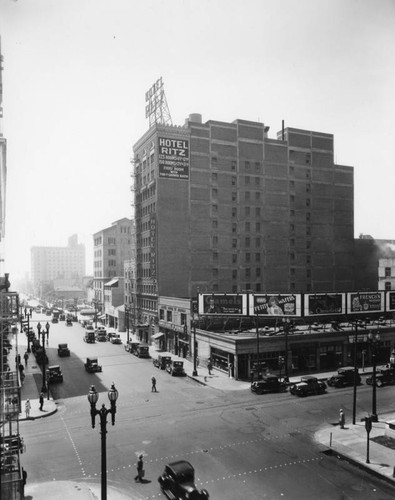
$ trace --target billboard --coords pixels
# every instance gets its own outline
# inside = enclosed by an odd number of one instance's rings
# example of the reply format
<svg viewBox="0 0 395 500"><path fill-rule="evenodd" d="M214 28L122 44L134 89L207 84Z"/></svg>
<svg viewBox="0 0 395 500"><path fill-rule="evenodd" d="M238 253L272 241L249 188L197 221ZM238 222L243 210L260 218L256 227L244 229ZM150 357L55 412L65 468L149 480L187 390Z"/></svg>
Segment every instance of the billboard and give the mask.
<svg viewBox="0 0 395 500"><path fill-rule="evenodd" d="M389 291L387 292L386 293L386 310L387 312L391 311L395 311L395 291Z"/></svg>
<svg viewBox="0 0 395 500"><path fill-rule="evenodd" d="M199 294L198 299L198 311L200 315L247 315L247 294Z"/></svg>
<svg viewBox="0 0 395 500"><path fill-rule="evenodd" d="M385 311L384 310L384 292L354 292L350 293L347 293L347 313L350 314L381 312Z"/></svg>
<svg viewBox="0 0 395 500"><path fill-rule="evenodd" d="M189 179L189 139L183 138L172 138L158 137L158 158L159 178L165 178L187 180Z"/></svg>
<svg viewBox="0 0 395 500"><path fill-rule="evenodd" d="M254 294L250 295L249 306L249 314L252 315L286 316L301 316L302 312L301 307L301 294Z"/></svg>
<svg viewBox="0 0 395 500"><path fill-rule="evenodd" d="M304 294L304 316L315 316L339 314L345 314L345 293L318 293L316 294Z"/></svg>

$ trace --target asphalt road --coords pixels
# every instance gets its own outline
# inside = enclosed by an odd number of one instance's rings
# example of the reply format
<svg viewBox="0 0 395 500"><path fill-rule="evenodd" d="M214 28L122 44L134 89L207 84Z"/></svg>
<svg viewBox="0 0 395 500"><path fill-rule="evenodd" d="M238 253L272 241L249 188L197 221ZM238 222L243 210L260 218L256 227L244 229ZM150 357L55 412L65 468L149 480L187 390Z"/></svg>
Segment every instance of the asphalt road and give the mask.
<svg viewBox="0 0 395 500"><path fill-rule="evenodd" d="M212 499L229 500L254 499L331 499L393 499L395 492L389 485L334 457L325 455L312 440L313 432L324 422L337 421L339 407L345 408L347 419L352 417L352 388L328 390L328 394L306 398L295 398L288 393L258 396L246 391L220 391L203 386L188 378L176 378L153 367L151 360L139 359L125 351L123 346L106 343L87 344L83 342L83 328L77 324L69 328L62 322L51 326L48 355L51 364L61 364L64 374L64 383L52 387L53 395L59 402L59 411L49 418L22 423L20 427L28 450L22 456L22 463L29 474L28 480L33 482L80 479L100 482L100 425L92 429L88 402L86 396L92 383L100 393L99 405L103 403L108 407L107 391L113 381L119 392L115 426L107 425L107 464L109 484L122 488L133 498L149 499L163 498L156 480L167 462L184 458L195 466L198 485L207 489ZM371 406L371 388L363 384L358 390L358 413L369 413ZM378 410L390 411L393 401L393 386L378 390ZM146 481L143 485L134 482L136 458L140 453L144 454ZM97 374L87 374L83 366L86 356L97 356L104 372ZM67 342L71 350L70 358L58 358L56 349L59 342ZM151 393L151 374L157 377L158 393Z"/></svg>

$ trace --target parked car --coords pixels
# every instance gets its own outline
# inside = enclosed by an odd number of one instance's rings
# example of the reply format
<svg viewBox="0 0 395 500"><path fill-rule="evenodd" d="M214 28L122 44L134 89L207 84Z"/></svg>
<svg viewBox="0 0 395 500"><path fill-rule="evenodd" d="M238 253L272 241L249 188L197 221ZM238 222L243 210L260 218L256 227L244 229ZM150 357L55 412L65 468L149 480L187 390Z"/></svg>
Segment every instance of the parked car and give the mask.
<svg viewBox="0 0 395 500"><path fill-rule="evenodd" d="M71 318L67 318L66 321L66 326L73 326L73 322Z"/></svg>
<svg viewBox="0 0 395 500"><path fill-rule="evenodd" d="M112 334L111 339L111 343L114 344L122 344L122 342L121 338L119 334Z"/></svg>
<svg viewBox="0 0 395 500"><path fill-rule="evenodd" d="M183 363L182 361L178 361L172 360L166 367L167 372L169 373L173 376L185 376L186 374L183 367Z"/></svg>
<svg viewBox="0 0 395 500"><path fill-rule="evenodd" d="M61 369L59 365L52 365L54 366L49 366L46 372L47 379L47 383L50 384L50 383L63 382L63 375Z"/></svg>
<svg viewBox="0 0 395 500"><path fill-rule="evenodd" d="M124 347L127 352L134 353L137 348L140 344L140 342L138 341L132 340L128 340L130 341L126 343Z"/></svg>
<svg viewBox="0 0 395 500"><path fill-rule="evenodd" d="M106 331L98 330L96 330L95 334L97 342L106 342L107 340L107 338Z"/></svg>
<svg viewBox="0 0 395 500"><path fill-rule="evenodd" d="M171 361L171 356L168 356L158 355L158 358L154 358L153 361L154 366L163 370L166 369L167 363L168 365Z"/></svg>
<svg viewBox="0 0 395 500"><path fill-rule="evenodd" d="M395 369L387 367L383 368L381 368L377 369L375 379L376 385L377 387L381 387L384 385L390 385L395 384ZM373 376L369 376L366 380L367 385L373 385Z"/></svg>
<svg viewBox="0 0 395 500"><path fill-rule="evenodd" d="M85 370L90 373L98 372L102 372L102 366L98 364L98 359L96 358L87 358L85 365Z"/></svg>
<svg viewBox="0 0 395 500"><path fill-rule="evenodd" d="M87 343L95 343L95 334L93 330L86 330L84 335L84 339L83 340Z"/></svg>
<svg viewBox="0 0 395 500"><path fill-rule="evenodd" d="M195 484L195 472L193 466L187 461L183 460L179 460L166 465L163 473L158 479L159 484L162 491L168 499L177 500L204 500L209 499L209 495L206 489L198 490Z"/></svg>
<svg viewBox="0 0 395 500"><path fill-rule="evenodd" d="M303 397L309 395L322 394L326 392L326 386L325 382L319 381L317 377L311 376L310 375L301 377L301 381L290 386L290 394Z"/></svg>
<svg viewBox="0 0 395 500"><path fill-rule="evenodd" d="M343 367L338 369L338 372L329 378L328 377L327 384L330 386L337 387L335 388L343 387L351 385L354 385L354 375L355 371L354 367ZM361 382L361 377L357 368L356 373L356 383L359 385Z"/></svg>
<svg viewBox="0 0 395 500"><path fill-rule="evenodd" d="M149 350L149 346L146 344L139 344L134 352L135 355L140 358L150 358Z"/></svg>
<svg viewBox="0 0 395 500"><path fill-rule="evenodd" d="M67 343L60 343L62 344L58 344L58 356L61 357L66 357L70 356L70 351Z"/></svg>
<svg viewBox="0 0 395 500"><path fill-rule="evenodd" d="M261 380L253 382L251 385L251 391L257 394L261 394L271 392L284 392L287 390L287 386L285 382L281 381L278 376L270 374L266 374Z"/></svg>

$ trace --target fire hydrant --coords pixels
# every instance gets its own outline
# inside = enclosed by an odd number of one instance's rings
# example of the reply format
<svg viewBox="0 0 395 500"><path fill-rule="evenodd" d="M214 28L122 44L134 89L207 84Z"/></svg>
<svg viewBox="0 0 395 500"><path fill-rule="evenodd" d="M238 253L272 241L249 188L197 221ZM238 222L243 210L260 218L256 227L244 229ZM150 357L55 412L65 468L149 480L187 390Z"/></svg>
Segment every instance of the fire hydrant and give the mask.
<svg viewBox="0 0 395 500"><path fill-rule="evenodd" d="M340 409L339 414L339 422L341 429L344 429L345 421L345 415L343 409Z"/></svg>

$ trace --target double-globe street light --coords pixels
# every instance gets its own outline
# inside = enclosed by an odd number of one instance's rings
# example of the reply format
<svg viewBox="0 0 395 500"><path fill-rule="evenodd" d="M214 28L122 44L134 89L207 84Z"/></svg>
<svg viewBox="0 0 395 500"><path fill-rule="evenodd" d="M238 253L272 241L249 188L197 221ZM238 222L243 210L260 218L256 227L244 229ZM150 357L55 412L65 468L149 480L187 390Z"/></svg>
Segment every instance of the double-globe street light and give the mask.
<svg viewBox="0 0 395 500"><path fill-rule="evenodd" d="M27 318L27 333L26 331L28 341L27 352L29 353L31 352L30 343L30 318L32 315L31 309L24 308L24 311L23 311L23 307L21 305L20 317L21 327L21 331L23 331L23 327L25 323L23 320L23 317ZM24 316L23 313L23 312L24 312Z"/></svg>
<svg viewBox="0 0 395 500"><path fill-rule="evenodd" d="M372 383L372 406L371 421L376 422L378 421L377 409L376 398L376 370L377 362L376 358L380 341L380 336L378 332L374 335L371 331L368 335L368 340L370 347L373 368Z"/></svg>
<svg viewBox="0 0 395 500"><path fill-rule="evenodd" d="M118 396L118 392L115 387L114 382L108 392L108 399L109 397L111 407L108 410L103 403L102 407L98 411L96 408L96 404L99 398L99 394L96 390L94 385L92 385L87 396L89 402L91 406L91 411L90 411L92 422L92 428L95 428L95 418L98 414L100 418L101 448L101 500L107 500L107 462L106 453L107 415L110 413L112 417L112 425L115 425L116 403Z"/></svg>

